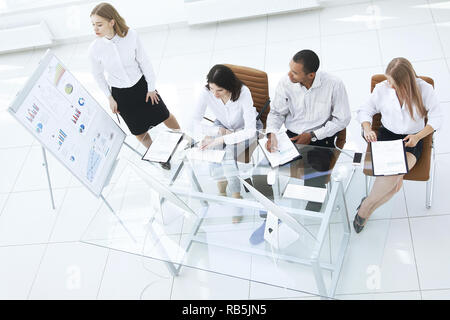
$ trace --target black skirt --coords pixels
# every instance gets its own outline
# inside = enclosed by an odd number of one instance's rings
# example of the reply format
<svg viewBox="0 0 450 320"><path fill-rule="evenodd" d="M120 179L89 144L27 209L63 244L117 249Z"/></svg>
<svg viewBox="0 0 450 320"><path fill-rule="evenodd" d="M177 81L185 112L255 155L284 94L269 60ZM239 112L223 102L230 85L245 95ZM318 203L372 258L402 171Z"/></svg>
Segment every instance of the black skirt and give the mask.
<svg viewBox="0 0 450 320"><path fill-rule="evenodd" d="M377 139L381 141L386 141L402 139L402 140L408 135L404 134L397 134L392 132L385 128L385 127L381 126L378 132L378 136ZM423 140L419 140L419 141L415 147L407 147L405 148L406 152L412 153L416 158L417 162L419 160L422 153L423 144Z"/></svg>
<svg viewBox="0 0 450 320"><path fill-rule="evenodd" d="M159 99L160 99L158 104L152 105L151 98L146 104L147 87L147 83L144 76L132 87L128 88L118 88L112 87L112 95L118 105L118 110L133 135L140 135L145 133L153 126L155 126L168 119L170 114L166 106L160 96L158 95Z"/></svg>

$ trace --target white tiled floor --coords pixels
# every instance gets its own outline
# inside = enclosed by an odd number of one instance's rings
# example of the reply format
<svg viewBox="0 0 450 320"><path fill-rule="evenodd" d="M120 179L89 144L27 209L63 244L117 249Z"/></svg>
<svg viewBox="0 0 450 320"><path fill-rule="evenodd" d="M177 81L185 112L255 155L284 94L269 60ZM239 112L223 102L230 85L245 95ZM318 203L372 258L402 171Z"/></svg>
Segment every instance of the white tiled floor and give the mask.
<svg viewBox="0 0 450 320"><path fill-rule="evenodd" d="M10 102L36 66L45 49L0 55L0 261L0 298L5 299L117 299L306 299L315 298L303 293L260 283L257 275L265 270L248 270L257 282L187 268L176 278L170 277L164 263L79 242L82 236L101 204L72 177L51 156L49 162L57 209L52 211L39 145L6 111ZM448 120L450 104L450 13L448 1L441 0L357 1L350 5L340 5L338 1L328 1L332 6L318 10L192 27L182 26L166 26L141 34L141 39L153 63L157 77L157 87L171 110L183 125L210 68L215 63L241 64L265 70L269 76L271 97L280 77L287 72L289 60L295 52L305 48L313 49L320 55L322 68L342 78L346 85L353 112L368 97L371 74L382 73L391 57L404 56L411 60L419 74L434 77L437 92ZM362 234L352 234L350 248L346 256L336 298L341 299L450 299L450 236L450 206L447 202L447 183L450 173L449 128L444 128L436 137L437 166L433 207L425 210L425 183L407 181L389 205L391 214L374 216ZM55 52L101 104L106 105L106 101L91 76L86 53L89 41L54 47ZM364 149L356 123L352 121L347 137L347 148ZM224 259L216 262L219 266L227 261L225 254ZM114 200L120 205L121 196Z"/></svg>

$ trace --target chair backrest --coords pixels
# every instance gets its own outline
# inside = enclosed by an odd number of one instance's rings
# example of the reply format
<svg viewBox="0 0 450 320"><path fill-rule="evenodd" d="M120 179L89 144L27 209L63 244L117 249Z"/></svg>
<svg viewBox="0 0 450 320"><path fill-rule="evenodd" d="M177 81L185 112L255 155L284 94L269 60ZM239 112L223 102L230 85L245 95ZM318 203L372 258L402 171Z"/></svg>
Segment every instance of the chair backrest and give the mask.
<svg viewBox="0 0 450 320"><path fill-rule="evenodd" d="M407 173L404 177L405 180L424 181L428 181L429 177L433 139L433 133L423 139L423 148L421 157L412 170ZM377 74L372 76L371 83L371 93L377 84L387 79L384 74ZM372 128L376 133L381 125L381 114L378 113L373 116ZM434 81L432 78L424 76L418 76L423 80L430 84L434 87Z"/></svg>
<svg viewBox="0 0 450 320"><path fill-rule="evenodd" d="M229 64L224 64L232 70L235 74L249 89L251 93L253 99L254 105L258 113L262 110L264 106L269 99L269 92L268 77L266 72L259 70L247 67ZM261 116L261 121L266 129L266 124L267 116L270 110L270 106L268 106Z"/></svg>

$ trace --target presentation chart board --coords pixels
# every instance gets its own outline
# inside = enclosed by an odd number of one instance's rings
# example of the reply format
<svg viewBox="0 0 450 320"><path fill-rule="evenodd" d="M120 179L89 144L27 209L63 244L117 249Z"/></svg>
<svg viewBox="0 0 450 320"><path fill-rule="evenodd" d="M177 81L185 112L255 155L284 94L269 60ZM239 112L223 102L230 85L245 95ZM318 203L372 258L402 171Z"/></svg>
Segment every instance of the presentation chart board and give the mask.
<svg viewBox="0 0 450 320"><path fill-rule="evenodd" d="M101 193L108 180L126 136L122 130L53 53L48 50L36 70L10 106L9 111L16 119L30 131L46 150L50 152L76 177L92 192L98 197Z"/></svg>

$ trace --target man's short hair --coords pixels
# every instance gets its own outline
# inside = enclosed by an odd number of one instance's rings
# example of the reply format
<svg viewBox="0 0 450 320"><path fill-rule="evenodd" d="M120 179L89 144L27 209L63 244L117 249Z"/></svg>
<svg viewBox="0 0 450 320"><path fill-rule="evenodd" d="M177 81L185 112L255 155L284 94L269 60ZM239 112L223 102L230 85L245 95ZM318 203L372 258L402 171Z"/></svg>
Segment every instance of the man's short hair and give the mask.
<svg viewBox="0 0 450 320"><path fill-rule="evenodd" d="M301 51L300 51L294 55L293 60L295 63L299 63L303 65L303 70L305 74L309 74L313 72L317 72L319 68L320 62L319 58L316 53L311 50L303 50Z"/></svg>

